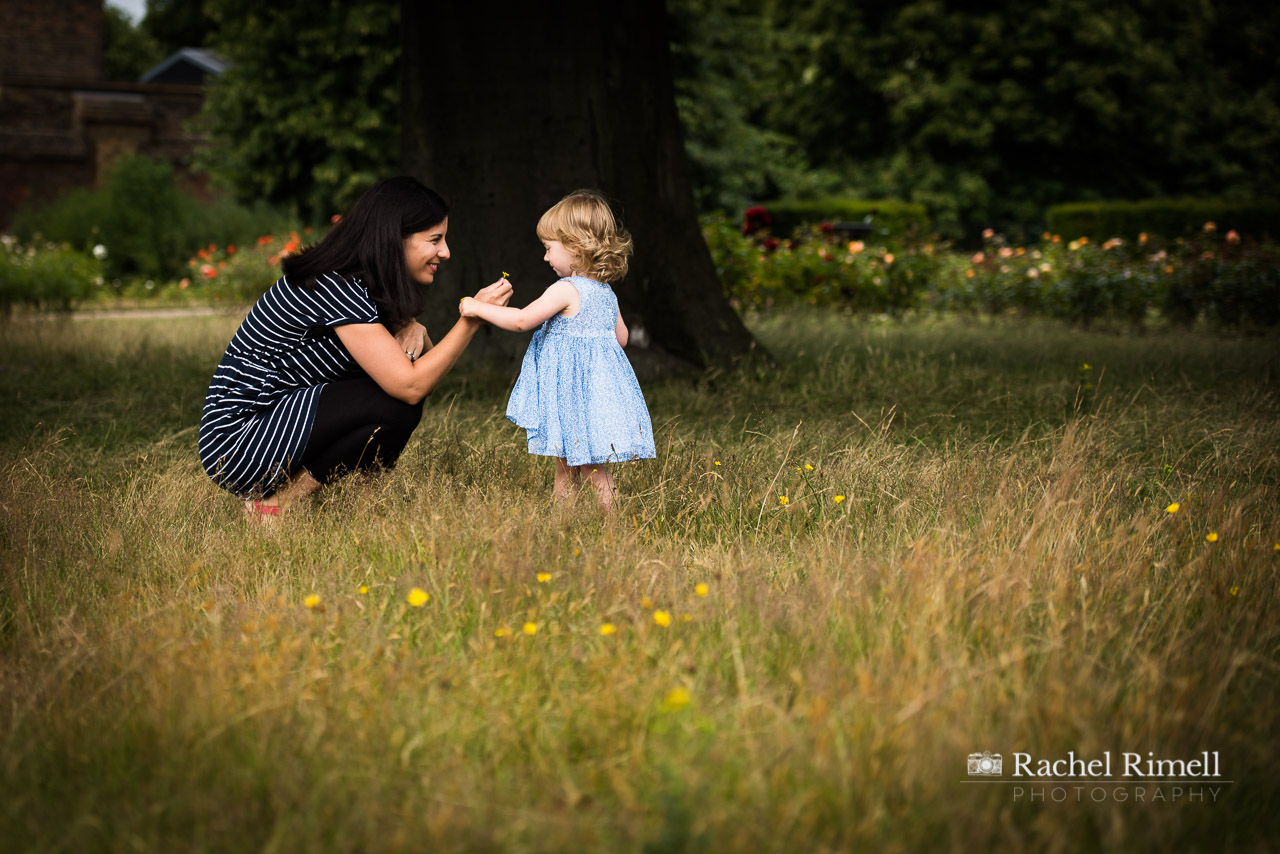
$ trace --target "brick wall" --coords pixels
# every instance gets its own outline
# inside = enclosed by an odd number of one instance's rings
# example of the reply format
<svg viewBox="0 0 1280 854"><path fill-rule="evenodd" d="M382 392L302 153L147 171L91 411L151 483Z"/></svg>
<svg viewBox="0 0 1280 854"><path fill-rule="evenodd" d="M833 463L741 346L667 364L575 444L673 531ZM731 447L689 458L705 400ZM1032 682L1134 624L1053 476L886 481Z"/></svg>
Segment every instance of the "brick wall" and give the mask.
<svg viewBox="0 0 1280 854"><path fill-rule="evenodd" d="M102 79L105 15L102 0L0 0L0 77L39 77L67 80L91 81Z"/></svg>
<svg viewBox="0 0 1280 854"><path fill-rule="evenodd" d="M104 13L102 0L0 0L0 231L8 226L21 203L47 201L69 188L95 185L119 157L135 152L168 160L196 186L204 181L190 172L191 158L201 139L185 130L185 125L201 108L204 95L201 86L104 82L102 68Z"/></svg>

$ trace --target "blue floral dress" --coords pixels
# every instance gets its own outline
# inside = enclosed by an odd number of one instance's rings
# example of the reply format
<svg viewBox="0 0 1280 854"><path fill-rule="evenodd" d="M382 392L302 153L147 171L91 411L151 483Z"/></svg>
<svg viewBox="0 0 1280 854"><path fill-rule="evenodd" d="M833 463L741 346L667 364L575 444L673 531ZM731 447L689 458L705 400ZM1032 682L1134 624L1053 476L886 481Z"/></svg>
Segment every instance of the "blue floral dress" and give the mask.
<svg viewBox="0 0 1280 854"><path fill-rule="evenodd" d="M527 431L529 453L562 458L570 465L598 464L656 457L651 421L637 378L614 334L619 305L610 285L580 276L563 278L577 289L581 307L573 317L551 316L533 335L508 404L506 417Z"/></svg>

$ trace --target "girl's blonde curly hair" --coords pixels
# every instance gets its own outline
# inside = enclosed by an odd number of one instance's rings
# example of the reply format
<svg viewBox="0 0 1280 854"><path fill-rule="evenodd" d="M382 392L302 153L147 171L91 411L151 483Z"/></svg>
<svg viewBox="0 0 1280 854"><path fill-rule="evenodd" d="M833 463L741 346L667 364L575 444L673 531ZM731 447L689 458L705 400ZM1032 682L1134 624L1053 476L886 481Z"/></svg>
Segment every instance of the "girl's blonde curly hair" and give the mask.
<svg viewBox="0 0 1280 854"><path fill-rule="evenodd" d="M545 241L558 240L575 258L574 271L590 278L607 283L616 283L625 277L633 249L632 239L627 231L618 224L606 199L596 190L584 189L572 192L546 211L538 221L536 231L539 238Z"/></svg>

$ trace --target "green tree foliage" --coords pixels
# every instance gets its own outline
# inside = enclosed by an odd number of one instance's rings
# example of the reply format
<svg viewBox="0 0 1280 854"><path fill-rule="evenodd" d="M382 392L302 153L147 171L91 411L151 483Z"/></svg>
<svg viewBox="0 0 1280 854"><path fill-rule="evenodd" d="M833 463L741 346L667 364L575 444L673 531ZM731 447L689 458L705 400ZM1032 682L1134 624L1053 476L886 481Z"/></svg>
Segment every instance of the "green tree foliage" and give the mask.
<svg viewBox="0 0 1280 854"><path fill-rule="evenodd" d="M204 7L216 30L212 44L232 65L210 88L203 117L214 142L200 157L200 165L241 199L295 205L303 218L316 220L344 210L364 188L397 167L399 159L399 5L385 0L322 0L306 4L264 4L250 0L207 0Z"/></svg>
<svg viewBox="0 0 1280 854"><path fill-rule="evenodd" d="M1009 0L998 4L977 4L963 0L909 0L899 3L829 0L800 3L783 0L681 0L673 9L679 17L732 18L737 26L691 50L711 53L712 59L686 66L683 91L694 94L720 83L733 107L720 110L752 126L750 132L730 128L723 136L750 139L752 133L799 143L803 158L788 147L786 165L800 171L802 162L840 176L844 195L889 196L925 203L946 231L1039 224L1046 205L1069 200L1191 194L1244 198L1272 196L1280 186L1280 94L1275 42L1280 32L1280 12L1238 0ZM684 109L692 145L715 138L696 110ZM746 70L724 72L716 55L736 56ZM778 187L778 195L803 194L805 187ZM730 162L725 170L751 175Z"/></svg>
<svg viewBox="0 0 1280 854"><path fill-rule="evenodd" d="M809 195L835 191L842 185L837 174L814 169L797 138L766 126L763 113L771 101L771 90L782 72L779 58L771 52L763 20L755 4L733 0L669 0L668 8L672 16L671 45L677 101L696 200L701 211L740 210L757 200L796 194Z"/></svg>
<svg viewBox="0 0 1280 854"><path fill-rule="evenodd" d="M147 33L133 23L128 14L116 7L108 5L104 10L104 74L108 80L134 81L163 58L162 49Z"/></svg>
<svg viewBox="0 0 1280 854"><path fill-rule="evenodd" d="M167 56L185 47L201 47L210 45L215 31L213 20L205 10L203 0L147 0L145 15L139 29L159 46L163 56Z"/></svg>

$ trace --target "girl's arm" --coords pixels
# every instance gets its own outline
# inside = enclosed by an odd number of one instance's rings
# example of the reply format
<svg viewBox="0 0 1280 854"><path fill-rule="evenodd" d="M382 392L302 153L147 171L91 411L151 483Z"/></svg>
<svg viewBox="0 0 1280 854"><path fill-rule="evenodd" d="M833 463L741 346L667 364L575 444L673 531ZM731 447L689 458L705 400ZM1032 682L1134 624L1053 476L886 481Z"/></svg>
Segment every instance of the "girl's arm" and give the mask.
<svg viewBox="0 0 1280 854"><path fill-rule="evenodd" d="M570 308L575 314L580 304L577 289L567 281L558 281L550 286L540 297L522 309L485 303L466 297L459 303L459 310L464 318L478 318L508 331L523 331L537 327L554 315Z"/></svg>
<svg viewBox="0 0 1280 854"><path fill-rule="evenodd" d="M619 310L615 327L615 335L621 347L625 348L629 339L629 331Z"/></svg>
<svg viewBox="0 0 1280 854"><path fill-rule="evenodd" d="M361 323L338 326L333 328L340 341L364 371L389 395L410 404L416 404L429 394L454 365L481 326L478 320L462 317L443 338L413 362L407 358L401 345L380 323ZM501 281L482 289L474 300L487 305L489 300L501 306L509 299L511 291L509 282Z"/></svg>

